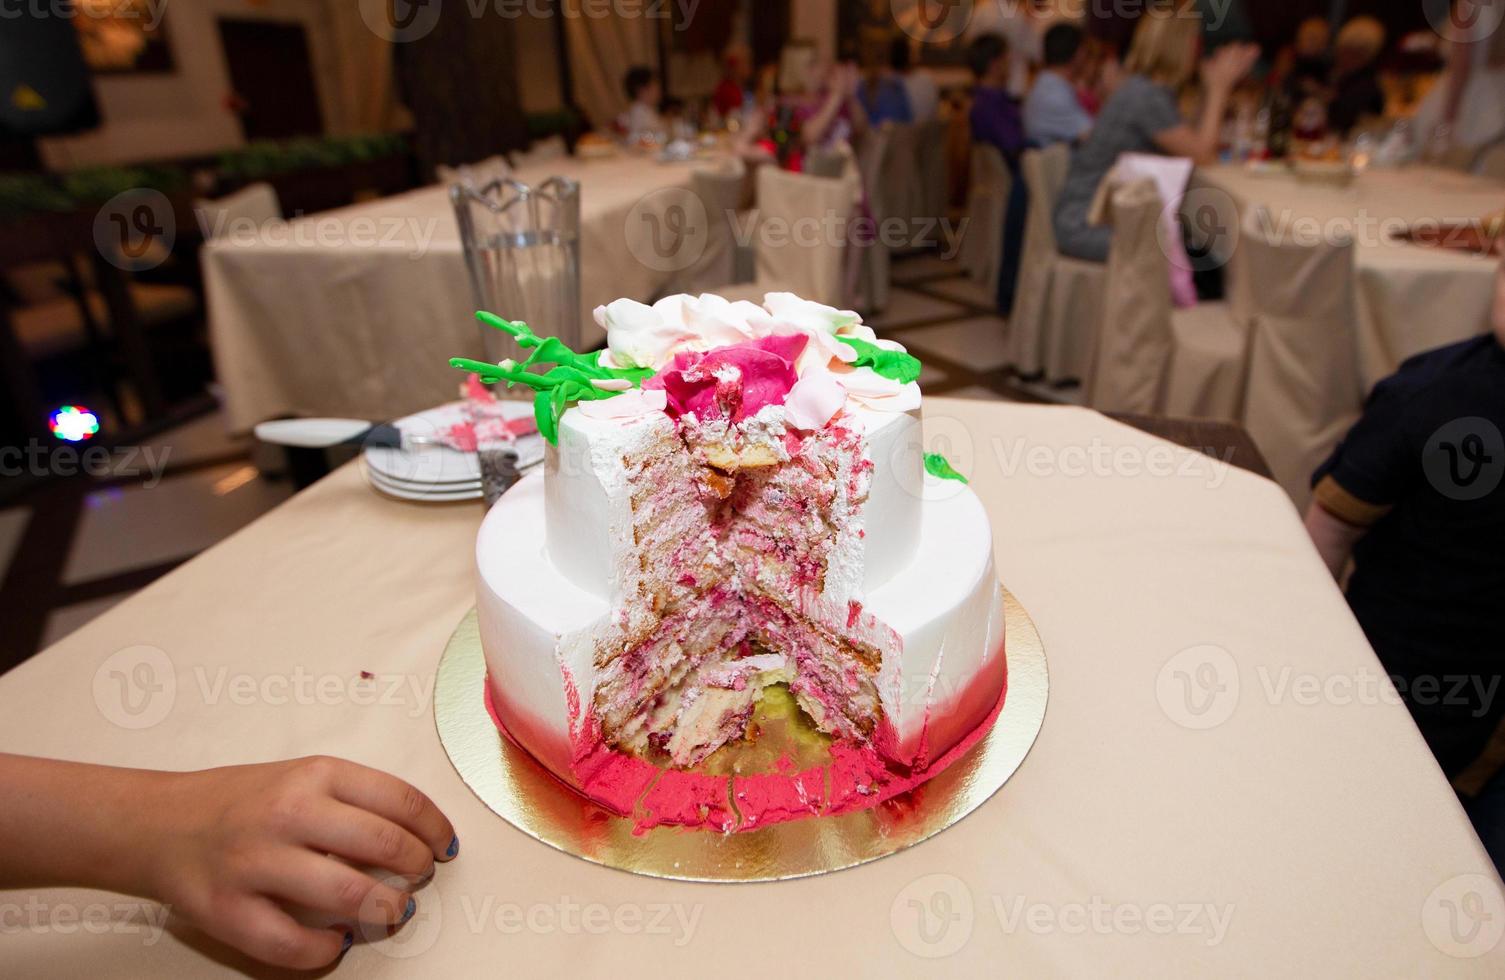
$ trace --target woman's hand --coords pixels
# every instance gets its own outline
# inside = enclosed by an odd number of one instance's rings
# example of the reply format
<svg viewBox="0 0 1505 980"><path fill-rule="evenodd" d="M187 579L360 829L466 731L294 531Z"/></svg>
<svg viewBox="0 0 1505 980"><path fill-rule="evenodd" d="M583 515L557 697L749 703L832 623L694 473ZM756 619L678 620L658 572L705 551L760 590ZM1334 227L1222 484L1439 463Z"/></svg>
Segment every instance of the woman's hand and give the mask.
<svg viewBox="0 0 1505 980"><path fill-rule="evenodd" d="M351 946L356 926L395 928L413 916L417 901L408 889L431 876L436 861L455 858L459 844L450 822L423 793L393 776L337 759L313 758L296 761L166 775L156 799L142 804L156 813L153 840L142 842L155 857L143 868L145 891L186 916L210 935L265 963L298 970L328 966ZM336 928L308 928L295 921L288 907L308 910L341 923ZM397 886L377 880L356 867L380 868L401 876Z"/></svg>
<svg viewBox="0 0 1505 980"><path fill-rule="evenodd" d="M1260 50L1257 44L1231 43L1221 47L1201 64L1201 78L1208 89L1225 94L1231 92L1250 72L1258 61Z"/></svg>

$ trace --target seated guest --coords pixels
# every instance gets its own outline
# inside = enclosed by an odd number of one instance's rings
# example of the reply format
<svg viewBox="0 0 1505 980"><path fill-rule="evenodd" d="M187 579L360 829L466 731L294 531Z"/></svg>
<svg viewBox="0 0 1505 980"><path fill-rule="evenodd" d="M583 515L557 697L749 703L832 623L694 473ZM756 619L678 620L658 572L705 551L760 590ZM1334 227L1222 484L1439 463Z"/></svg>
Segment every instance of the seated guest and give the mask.
<svg viewBox="0 0 1505 980"><path fill-rule="evenodd" d="M1281 50L1272 73L1272 83L1283 86L1294 102L1307 97L1324 95L1332 66L1329 51L1331 31L1327 18L1311 17L1302 22L1298 29L1293 44Z"/></svg>
<svg viewBox="0 0 1505 980"><path fill-rule="evenodd" d="M1023 180L1019 179L1019 157L1026 145L1021 108L1007 87L1011 76L1009 43L1001 35L985 34L972 41L967 50L967 61L977 80L970 117L973 142L991 145L998 149L1014 177L1005 215L1001 276L996 304L1001 314L1007 315L1013 308L1022 252L1028 198Z"/></svg>
<svg viewBox="0 0 1505 980"><path fill-rule="evenodd" d="M625 131L629 143L634 143L646 138L656 138L662 136L667 128L659 112L659 105L662 98L662 87L654 71L646 66L634 66L627 71L624 81L624 87L631 104L628 110L619 117L618 125Z"/></svg>
<svg viewBox="0 0 1505 980"><path fill-rule="evenodd" d="M1505 615L1505 397L1505 264L1497 279L1492 333L1416 356L1375 388L1359 421L1314 476L1315 498L1305 520L1314 543L1334 575L1341 577L1352 557L1354 568L1346 592L1350 606L1446 775L1454 778L1482 752L1505 712L1505 663L1499 654Z"/></svg>
<svg viewBox="0 0 1505 980"><path fill-rule="evenodd" d="M1116 87L1088 137L1073 155L1066 183L1057 204L1054 221L1060 249L1064 254L1091 261L1106 262L1111 234L1110 228L1090 225L1087 217L1099 185L1123 153L1150 153L1189 158L1202 165L1216 162L1224 114L1231 92L1252 68L1260 52L1256 45L1226 44L1200 66L1204 90L1200 121L1193 127L1182 120L1177 105L1177 91L1194 77L1201 48L1201 19L1178 11L1157 9L1141 16L1124 68L1127 75Z"/></svg>
<svg viewBox="0 0 1505 980"><path fill-rule="evenodd" d="M1084 35L1081 29L1070 23L1057 23L1046 32L1043 43L1044 67L1037 77L1023 106L1024 133L1031 144L1042 146L1061 143L1074 144L1092 128L1092 119L1080 101L1077 90L1084 53L1083 46Z"/></svg>
<svg viewBox="0 0 1505 980"><path fill-rule="evenodd" d="M1487 13L1491 0L1456 0L1452 20L1456 40L1448 46L1445 72L1417 110L1414 132L1429 141L1440 127L1453 146L1477 149L1505 135L1505 33Z"/></svg>
<svg viewBox="0 0 1505 980"><path fill-rule="evenodd" d="M1377 61L1385 46L1385 28L1373 17L1357 17L1345 24L1335 42L1332 94L1328 107L1328 123L1333 131L1345 135L1364 117L1384 115L1385 95L1379 81Z"/></svg>
<svg viewBox="0 0 1505 980"><path fill-rule="evenodd" d="M861 86L859 96L870 123L876 127L885 122L910 123L914 118L908 90L902 75L891 66L877 71ZM907 61L908 47L905 43L902 47Z"/></svg>
<svg viewBox="0 0 1505 980"><path fill-rule="evenodd" d="M910 39L901 36L892 43L890 54L890 67L903 82L907 93L913 122L922 123L935 119L939 113L940 96L939 87L931 73L922 67L915 67L912 63Z"/></svg>
<svg viewBox="0 0 1505 980"><path fill-rule="evenodd" d="M717 114L723 118L729 118L751 102L752 98L749 88L752 76L751 55L745 45L736 44L728 48L724 56L723 75L713 94L712 104Z"/></svg>
<svg viewBox="0 0 1505 980"><path fill-rule="evenodd" d="M1023 119L1018 101L1010 94L1007 88L1011 72L1008 42L1001 35L985 34L972 41L967 50L968 63L977 81L970 116L972 141L990 144L998 148L1012 169L1016 168L1019 155L1025 146Z"/></svg>

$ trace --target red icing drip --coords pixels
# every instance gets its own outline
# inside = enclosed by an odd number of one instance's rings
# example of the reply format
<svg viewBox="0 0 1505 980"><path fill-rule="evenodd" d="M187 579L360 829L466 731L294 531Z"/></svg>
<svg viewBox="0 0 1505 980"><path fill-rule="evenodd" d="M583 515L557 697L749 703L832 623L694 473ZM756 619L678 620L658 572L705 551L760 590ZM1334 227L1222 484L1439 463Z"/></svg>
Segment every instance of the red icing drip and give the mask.
<svg viewBox="0 0 1505 980"><path fill-rule="evenodd" d="M658 826L695 827L727 832L737 829L738 820L730 808L728 790L731 777L706 775L680 770L667 770L643 798L634 833L644 833Z"/></svg>

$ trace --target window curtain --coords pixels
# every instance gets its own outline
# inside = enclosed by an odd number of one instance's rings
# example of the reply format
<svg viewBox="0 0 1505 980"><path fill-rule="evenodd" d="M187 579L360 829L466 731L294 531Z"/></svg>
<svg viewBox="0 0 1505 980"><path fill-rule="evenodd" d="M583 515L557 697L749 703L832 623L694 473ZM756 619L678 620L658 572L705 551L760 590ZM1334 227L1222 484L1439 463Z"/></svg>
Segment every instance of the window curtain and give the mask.
<svg viewBox="0 0 1505 980"><path fill-rule="evenodd" d="M329 110L326 126L330 133L340 135L388 131L403 128L406 121L397 103L393 74L392 44L368 28L361 17L358 4L349 0L325 0L326 15L333 51L332 65L325 79L328 89L326 100Z"/></svg>
<svg viewBox="0 0 1505 980"><path fill-rule="evenodd" d="M628 69L635 65L658 66L657 31L661 22L657 18L645 16L591 16L595 11L590 8L582 10L582 0L564 0L566 32L576 100L596 127L611 124L627 107L628 101L622 84Z"/></svg>

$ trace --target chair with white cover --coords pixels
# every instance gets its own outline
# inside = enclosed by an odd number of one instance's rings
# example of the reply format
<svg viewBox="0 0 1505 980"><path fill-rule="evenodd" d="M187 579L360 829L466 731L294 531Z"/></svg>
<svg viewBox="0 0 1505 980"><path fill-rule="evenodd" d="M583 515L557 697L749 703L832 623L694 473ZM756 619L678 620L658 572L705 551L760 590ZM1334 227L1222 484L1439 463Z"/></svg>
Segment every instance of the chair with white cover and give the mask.
<svg viewBox="0 0 1505 980"><path fill-rule="evenodd" d="M948 177L947 172L947 133L949 121L940 117L917 124L915 141L917 184L915 218L923 222L939 221L947 216Z"/></svg>
<svg viewBox="0 0 1505 980"><path fill-rule="evenodd" d="M855 214L859 191L854 174L838 179L786 171L774 166L763 166L758 172L758 226L755 231L756 273L754 283L717 291L729 299L761 302L767 292L793 292L801 297L837 308L845 308L849 301L844 229ZM843 233L829 234L834 229Z"/></svg>
<svg viewBox="0 0 1505 980"><path fill-rule="evenodd" d="M194 212L204 238L211 241L229 235L259 229L283 218L282 208L275 187L259 181L218 199L199 199L194 202Z"/></svg>
<svg viewBox="0 0 1505 980"><path fill-rule="evenodd" d="M1235 306L1252 308L1246 390L1241 421L1266 458L1277 481L1302 509L1310 501L1310 475L1322 463L1362 412L1363 393L1358 366L1355 249L1352 239L1336 238L1319 242L1297 242L1269 233L1270 223L1251 220L1244 223L1234 254L1243 282L1231 282L1230 298Z"/></svg>
<svg viewBox="0 0 1505 980"><path fill-rule="evenodd" d="M563 135L556 134L540 140L535 141L525 150L512 152L511 159L514 167L519 169L551 162L568 157L568 147Z"/></svg>
<svg viewBox="0 0 1505 980"><path fill-rule="evenodd" d="M879 224L880 236L884 221L897 225L902 221L906 236L901 244L896 238L889 240L886 246L890 253L912 251L914 247L909 240L917 229L915 222L921 206L918 145L919 129L915 124L884 123L884 128L889 130L889 145L872 203L874 215Z"/></svg>
<svg viewBox="0 0 1505 980"><path fill-rule="evenodd" d="M1065 256L1058 249L1053 220L1056 203L1064 187L1070 163L1070 149L1061 143L1042 150L1027 150L1021 158L1021 175L1027 187L1029 200L1019 281L1008 331L1008 362L1024 376L1042 375L1056 381L1085 380L1090 370L1103 301L1106 275L1104 265Z"/></svg>
<svg viewBox="0 0 1505 980"><path fill-rule="evenodd" d="M747 169L740 159L729 158L717 165L698 168L691 174L691 191L703 208L706 226L701 232L704 236L704 250L694 262L680 277L680 291L696 294L736 282L739 219L737 212L743 196Z"/></svg>
<svg viewBox="0 0 1505 980"><path fill-rule="evenodd" d="M1477 152L1472 161L1470 168L1475 175L1488 177L1498 180L1505 180L1505 137L1497 141L1487 145Z"/></svg>
<svg viewBox="0 0 1505 980"><path fill-rule="evenodd" d="M998 292L1002 268L1005 221L1013 183L1012 175L1001 152L991 144L977 143L973 145L965 228L959 259L962 267L970 278L978 284L984 296L995 297Z"/></svg>
<svg viewBox="0 0 1505 980"><path fill-rule="evenodd" d="M1201 303L1189 309L1176 309L1171 300L1170 261L1161 245L1159 231L1164 206L1152 181L1138 180L1112 190L1107 211L1114 231L1106 271L1106 294L1093 364L1087 379L1087 404L1102 411L1237 421L1242 402L1245 333L1224 303Z"/></svg>
<svg viewBox="0 0 1505 980"><path fill-rule="evenodd" d="M897 166L902 169L902 154L896 142L904 138L900 128L891 122L867 131L857 152L857 162L863 189L874 224L871 239L852 242L853 251L848 260L860 263L852 278L858 304L867 311L875 313L885 309L891 285L891 253L878 232L885 218L896 206L902 209L907 202L895 193L889 175Z"/></svg>
<svg viewBox="0 0 1505 980"><path fill-rule="evenodd" d="M478 187L484 187L495 181L505 179L511 175L513 168L505 156L496 155L480 161L455 167L440 165L436 166L436 176L439 183L447 186L458 183Z"/></svg>

